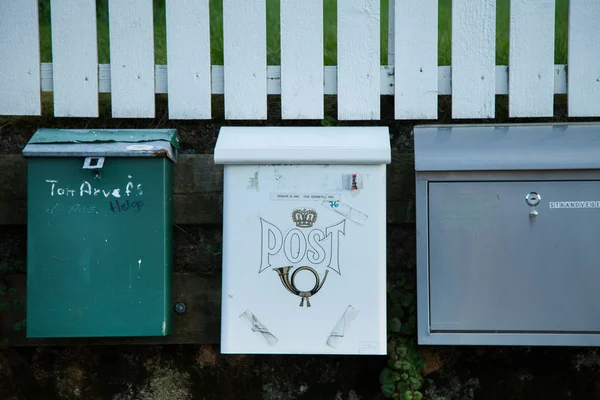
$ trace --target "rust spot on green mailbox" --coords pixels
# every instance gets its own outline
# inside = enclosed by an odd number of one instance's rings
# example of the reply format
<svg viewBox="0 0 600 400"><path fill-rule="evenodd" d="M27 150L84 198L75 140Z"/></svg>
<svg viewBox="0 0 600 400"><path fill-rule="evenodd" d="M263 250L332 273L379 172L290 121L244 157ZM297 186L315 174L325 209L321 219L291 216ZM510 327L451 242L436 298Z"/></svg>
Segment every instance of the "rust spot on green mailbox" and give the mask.
<svg viewBox="0 0 600 400"><path fill-rule="evenodd" d="M27 338L85 337L166 336L171 332L172 308L172 165L176 160L178 144L175 130L72 130L40 129L33 136L22 153L28 159L27 264Z"/></svg>

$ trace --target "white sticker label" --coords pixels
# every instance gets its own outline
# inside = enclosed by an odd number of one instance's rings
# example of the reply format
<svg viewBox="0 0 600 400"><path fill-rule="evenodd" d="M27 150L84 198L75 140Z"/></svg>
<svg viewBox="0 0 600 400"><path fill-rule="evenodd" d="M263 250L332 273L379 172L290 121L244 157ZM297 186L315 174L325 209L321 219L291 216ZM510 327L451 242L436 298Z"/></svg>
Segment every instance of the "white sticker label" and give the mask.
<svg viewBox="0 0 600 400"><path fill-rule="evenodd" d="M578 209L585 208L583 209L594 208L600 208L600 201L562 201L558 202L549 202L549 209Z"/></svg>
<svg viewBox="0 0 600 400"><path fill-rule="evenodd" d="M284 201L288 200L301 201L339 201L341 197L339 193L299 193L283 192L285 193L272 192L270 195L270 199L273 201Z"/></svg>
<svg viewBox="0 0 600 400"><path fill-rule="evenodd" d="M362 226L364 226L369 216L357 210L344 203L337 201L324 201L320 204L327 208L332 210L337 213Z"/></svg>

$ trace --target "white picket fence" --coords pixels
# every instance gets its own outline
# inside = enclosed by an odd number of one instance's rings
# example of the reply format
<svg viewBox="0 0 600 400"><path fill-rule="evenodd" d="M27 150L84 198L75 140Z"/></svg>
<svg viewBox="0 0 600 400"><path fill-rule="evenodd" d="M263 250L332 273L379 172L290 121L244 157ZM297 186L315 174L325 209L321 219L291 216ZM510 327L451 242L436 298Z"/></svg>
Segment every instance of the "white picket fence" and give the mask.
<svg viewBox="0 0 600 400"><path fill-rule="evenodd" d="M553 115L554 94L568 93L568 114L572 117L600 117L600 0L570 0L568 47L568 65L554 65L555 0L511 0L509 66L495 66L495 0L453 0L452 19L452 67L438 65L438 0L390 0L389 66L380 66L380 0L337 0L337 67L323 66L323 0L281 0L281 66L266 66L266 0L223 0L224 66L210 66L209 0L166 0L167 65L154 65L153 20L152 0L109 0L110 64L97 64L96 0L52 0L52 63L40 63L40 53L37 0L0 0L0 115L41 115L41 91L53 91L55 117L98 117L98 93L110 92L113 118L153 118L155 113L155 93L168 93L169 119L208 119L212 117L211 94L224 94L225 118L258 120L267 118L267 94L281 95L281 111L283 119L320 119L324 117L324 94L336 94L339 120L380 120L380 95L395 96L395 119L436 119L438 115L438 95L452 95L452 118L495 118L495 94L509 94L509 117L549 117Z"/></svg>

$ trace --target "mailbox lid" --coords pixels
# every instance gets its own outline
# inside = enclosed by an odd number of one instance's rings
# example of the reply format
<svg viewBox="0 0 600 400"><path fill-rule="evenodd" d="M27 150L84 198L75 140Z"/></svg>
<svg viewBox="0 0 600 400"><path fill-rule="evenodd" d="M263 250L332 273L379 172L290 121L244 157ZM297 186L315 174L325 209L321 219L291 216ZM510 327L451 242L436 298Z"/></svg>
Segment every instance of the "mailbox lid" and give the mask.
<svg viewBox="0 0 600 400"><path fill-rule="evenodd" d="M600 181L557 181L428 182L428 201L430 328L432 332L469 333L523 333L600 332L600 292L597 287L600 280L600 247L597 242L600 237ZM531 219L529 214L532 209L525 201L526 195L533 191L539 193L542 201L535 208L539 215Z"/></svg>
<svg viewBox="0 0 600 400"><path fill-rule="evenodd" d="M391 151L388 127L221 127L214 152L214 159L217 164L371 164L389 164L391 160Z"/></svg>
<svg viewBox="0 0 600 400"><path fill-rule="evenodd" d="M175 163L179 144L175 129L155 129L147 130L125 129L60 129L40 128L31 138L23 150L23 157L107 157L111 156L126 157L166 157Z"/></svg>
<svg viewBox="0 0 600 400"><path fill-rule="evenodd" d="M579 123L557 124L547 124L528 124L524 125L510 124L418 126L414 127L415 169L418 173L427 171L520 170L553 170L596 169L600 168L600 123Z"/></svg>

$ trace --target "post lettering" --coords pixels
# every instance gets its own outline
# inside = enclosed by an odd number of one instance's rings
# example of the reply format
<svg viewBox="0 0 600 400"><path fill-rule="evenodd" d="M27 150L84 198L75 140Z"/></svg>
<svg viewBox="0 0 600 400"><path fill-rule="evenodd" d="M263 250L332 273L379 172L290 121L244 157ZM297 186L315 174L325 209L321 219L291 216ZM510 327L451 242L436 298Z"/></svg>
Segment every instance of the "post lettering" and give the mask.
<svg viewBox="0 0 600 400"><path fill-rule="evenodd" d="M261 218L261 263L259 273L270 267L269 256L277 254L280 251L283 244L283 236L280 230L274 225L266 221Z"/></svg>

